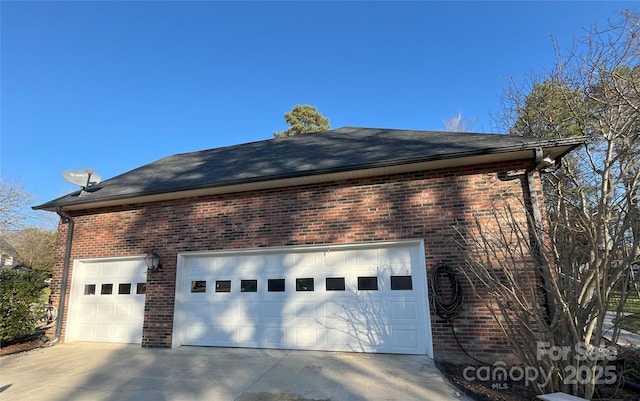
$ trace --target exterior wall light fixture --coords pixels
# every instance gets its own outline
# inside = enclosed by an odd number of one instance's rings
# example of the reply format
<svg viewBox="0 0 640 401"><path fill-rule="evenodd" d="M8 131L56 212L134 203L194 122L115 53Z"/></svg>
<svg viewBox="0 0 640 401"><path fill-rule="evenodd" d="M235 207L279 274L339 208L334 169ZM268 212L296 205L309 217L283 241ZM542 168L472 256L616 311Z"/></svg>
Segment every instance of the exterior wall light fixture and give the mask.
<svg viewBox="0 0 640 401"><path fill-rule="evenodd" d="M160 257L158 253L157 254L155 250L150 251L152 252L147 253L147 254L144 259L149 271L156 271L161 269L162 268L162 264L160 262Z"/></svg>

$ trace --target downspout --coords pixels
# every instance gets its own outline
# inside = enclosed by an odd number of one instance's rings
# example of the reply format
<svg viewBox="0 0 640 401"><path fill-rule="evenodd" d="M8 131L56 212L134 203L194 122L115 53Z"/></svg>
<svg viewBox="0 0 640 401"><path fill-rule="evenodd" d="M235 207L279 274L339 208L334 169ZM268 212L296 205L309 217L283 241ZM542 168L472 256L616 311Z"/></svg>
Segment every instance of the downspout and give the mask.
<svg viewBox="0 0 640 401"><path fill-rule="evenodd" d="M556 160L545 159L543 149L538 147L534 151L533 163L525 170L526 182L526 189L528 194L532 223L532 243L534 262L537 268L541 273L543 288L545 291L545 304L549 321L552 321L555 314L555 303L550 289L547 289L547 283L551 282L550 272L543 267L547 263L543 253L543 248L540 243L542 239L543 227L543 222L540 204L534 174L541 169L555 164Z"/></svg>
<svg viewBox="0 0 640 401"><path fill-rule="evenodd" d="M61 218L63 222L68 222L67 238L65 252L63 270L60 292L59 304L58 309L58 313L55 330L55 337L52 341L54 344L60 341L62 327L62 323L64 318L64 308L66 300L66 295L68 283L68 278L70 263L72 243L74 227L74 220L70 215L62 211L60 207L56 207L56 212Z"/></svg>

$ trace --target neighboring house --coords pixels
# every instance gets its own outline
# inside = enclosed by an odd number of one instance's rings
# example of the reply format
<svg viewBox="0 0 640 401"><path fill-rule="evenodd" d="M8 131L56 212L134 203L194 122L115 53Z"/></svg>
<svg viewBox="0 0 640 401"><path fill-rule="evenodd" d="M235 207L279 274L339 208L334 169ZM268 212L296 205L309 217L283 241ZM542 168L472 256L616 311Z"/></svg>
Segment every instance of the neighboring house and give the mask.
<svg viewBox="0 0 640 401"><path fill-rule="evenodd" d="M64 301L63 314L55 333L63 341L105 341L139 343L146 347L174 347L185 345L327 350L425 354L440 360L465 360L461 347L476 357L491 361L507 354L506 343L484 304L475 298L466 286L461 314L455 320L456 340L447 321L437 315L430 305L428 291L429 271L441 261L458 270L463 267L465 256L457 241L456 225L472 222L472 211L486 211L508 202L524 217L525 205L534 206L540 186L537 169L559 159L583 142L579 139L545 139L500 135L365 128L342 128L314 134L269 140L170 156L87 188L33 208L59 213L63 217L59 226L58 249L51 288L53 302ZM154 250L160 258L161 269L148 271L144 257Z"/></svg>
<svg viewBox="0 0 640 401"><path fill-rule="evenodd" d="M18 257L17 251L4 240L0 239L0 268L12 268L16 262Z"/></svg>

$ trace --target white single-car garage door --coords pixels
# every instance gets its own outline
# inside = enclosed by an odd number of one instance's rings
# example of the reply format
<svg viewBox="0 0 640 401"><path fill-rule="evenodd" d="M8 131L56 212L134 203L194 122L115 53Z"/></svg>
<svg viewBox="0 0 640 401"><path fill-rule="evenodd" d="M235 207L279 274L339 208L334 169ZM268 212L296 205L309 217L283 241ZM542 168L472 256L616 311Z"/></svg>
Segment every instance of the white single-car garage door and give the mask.
<svg viewBox="0 0 640 401"><path fill-rule="evenodd" d="M141 343L144 312L146 277L147 268L143 257L130 258L77 260L74 265L67 324L66 341L83 341L129 343Z"/></svg>
<svg viewBox="0 0 640 401"><path fill-rule="evenodd" d="M181 254L178 258L177 285L173 345L219 346L419 354L432 355L432 348L423 245L421 240L350 245L334 245L257 249L238 251Z"/></svg>

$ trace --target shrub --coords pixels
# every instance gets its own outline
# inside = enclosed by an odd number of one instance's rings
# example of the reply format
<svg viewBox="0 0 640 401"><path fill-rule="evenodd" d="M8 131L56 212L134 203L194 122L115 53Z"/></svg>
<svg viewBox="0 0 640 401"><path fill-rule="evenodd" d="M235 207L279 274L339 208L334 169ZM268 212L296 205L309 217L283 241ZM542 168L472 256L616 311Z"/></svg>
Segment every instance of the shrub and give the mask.
<svg viewBox="0 0 640 401"><path fill-rule="evenodd" d="M41 314L40 308L33 306L39 302L42 290L46 287L44 274L33 271L6 270L0 272L0 341L4 342L26 336L34 333L37 322Z"/></svg>

